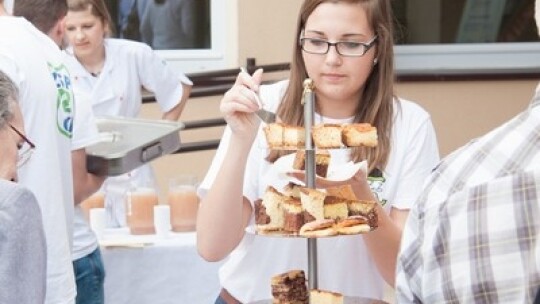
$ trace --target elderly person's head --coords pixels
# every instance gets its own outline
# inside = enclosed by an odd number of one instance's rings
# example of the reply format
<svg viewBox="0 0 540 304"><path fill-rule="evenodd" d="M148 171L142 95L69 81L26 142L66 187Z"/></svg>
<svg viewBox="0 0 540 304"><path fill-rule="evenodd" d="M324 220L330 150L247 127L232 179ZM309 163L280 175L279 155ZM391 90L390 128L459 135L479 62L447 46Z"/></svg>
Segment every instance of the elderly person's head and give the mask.
<svg viewBox="0 0 540 304"><path fill-rule="evenodd" d="M21 112L18 105L18 90L9 77L0 70L0 159L0 178L10 180L16 181L17 177L17 169L19 158L19 151L25 148L29 148L24 135L24 127Z"/></svg>

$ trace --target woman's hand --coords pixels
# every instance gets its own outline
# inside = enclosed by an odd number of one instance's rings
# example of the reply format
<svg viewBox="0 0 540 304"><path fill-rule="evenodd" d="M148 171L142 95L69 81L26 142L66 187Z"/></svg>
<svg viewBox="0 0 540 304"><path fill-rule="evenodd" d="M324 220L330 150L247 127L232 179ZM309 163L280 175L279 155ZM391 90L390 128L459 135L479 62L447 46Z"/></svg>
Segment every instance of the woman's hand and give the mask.
<svg viewBox="0 0 540 304"><path fill-rule="evenodd" d="M263 70L259 69L251 76L245 72L240 72L233 87L225 93L220 105L220 110L231 129L234 134L242 138L248 138L254 140L260 121L254 113L261 107L257 102L256 96L262 79Z"/></svg>

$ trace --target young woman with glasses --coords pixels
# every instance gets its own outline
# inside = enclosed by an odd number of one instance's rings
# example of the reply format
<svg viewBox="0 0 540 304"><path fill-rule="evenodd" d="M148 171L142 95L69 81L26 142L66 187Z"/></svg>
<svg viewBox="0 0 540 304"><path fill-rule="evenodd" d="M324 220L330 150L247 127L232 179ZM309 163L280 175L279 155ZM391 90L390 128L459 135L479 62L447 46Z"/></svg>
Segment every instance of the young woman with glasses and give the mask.
<svg viewBox="0 0 540 304"><path fill-rule="evenodd" d="M331 149L331 164L336 165L367 160L370 176L378 176L378 184L376 188L361 170L348 181L358 199L378 201L378 228L368 234L318 239L318 287L348 296L382 299L384 281L393 286L396 260L402 229L410 207L413 203L423 182L439 159L435 133L429 114L412 102L398 98L394 93L394 67L392 17L390 0L306 0L301 7L295 37L294 53L288 80L269 85L261 85L262 71L257 71L251 76L246 73L239 73L235 84L223 97L220 107L228 125L211 167L199 189L202 198L197 221L198 250L206 260L215 261L229 257L220 271L220 280L223 288L216 303L248 303L272 298L270 280L272 276L295 269L307 270L307 245L302 239L273 238L245 233L246 226L254 224L254 200L262 198L268 184L282 190L287 181L280 180L271 168L274 162L282 153L269 152L260 146L265 140L260 121L255 114L259 107L254 92L258 93L265 109L276 112L280 120L291 125L303 126L302 92L304 79L311 78L315 86L315 112L314 123L369 123L377 128L378 144L376 148ZM332 186L328 179L324 185L318 183L317 187Z"/></svg>

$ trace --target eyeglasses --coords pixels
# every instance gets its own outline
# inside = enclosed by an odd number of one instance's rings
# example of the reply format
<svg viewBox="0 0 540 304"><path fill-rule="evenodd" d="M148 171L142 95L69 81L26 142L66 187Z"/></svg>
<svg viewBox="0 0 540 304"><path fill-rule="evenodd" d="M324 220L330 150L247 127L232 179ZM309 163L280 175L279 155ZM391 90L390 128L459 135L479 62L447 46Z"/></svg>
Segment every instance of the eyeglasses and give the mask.
<svg viewBox="0 0 540 304"><path fill-rule="evenodd" d="M18 145L18 158L17 167L21 167L28 162L36 146L24 135L16 128L13 125L9 124L10 128L22 138L24 142L22 145Z"/></svg>
<svg viewBox="0 0 540 304"><path fill-rule="evenodd" d="M370 41L366 43L360 42L346 41L330 42L326 40L317 38L300 37L300 45L303 50L308 53L315 54L327 54L331 46L335 46L337 53L342 56L353 57L359 57L364 55L375 43L378 37L374 36Z"/></svg>

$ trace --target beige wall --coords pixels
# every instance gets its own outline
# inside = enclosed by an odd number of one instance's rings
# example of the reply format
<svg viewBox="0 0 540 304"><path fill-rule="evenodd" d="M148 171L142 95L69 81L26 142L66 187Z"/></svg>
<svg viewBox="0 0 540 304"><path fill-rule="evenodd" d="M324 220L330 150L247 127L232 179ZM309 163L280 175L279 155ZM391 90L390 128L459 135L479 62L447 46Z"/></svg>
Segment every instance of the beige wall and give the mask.
<svg viewBox="0 0 540 304"><path fill-rule="evenodd" d="M416 101L431 113L438 136L441 154L445 155L470 140L488 131L522 110L530 99L537 81L531 80L522 81L473 81L461 82L455 81L417 82L401 83L396 86L397 93L402 97ZM257 58L257 64L270 64L290 61L297 14L302 0L229 0L227 7L227 44L226 57L232 68L244 65L247 57ZM153 162L162 194L166 192L168 179L178 174L193 173L200 179L204 176L215 151L204 151L166 156ZM186 121L219 117L219 97L212 98L194 98L190 100L182 117ZM220 138L222 127L202 130L182 131L181 136L183 142ZM155 105L144 105L143 117L158 118L159 114Z"/></svg>
<svg viewBox="0 0 540 304"><path fill-rule="evenodd" d="M245 65L246 58L253 57L257 59L257 64L271 64L285 62L289 62L292 54L292 45L294 41L294 31L296 27L296 18L302 1L298 0L238 0L239 7L238 30L239 35L238 62L239 65Z"/></svg>
<svg viewBox="0 0 540 304"><path fill-rule="evenodd" d="M530 80L528 81L475 81L423 82L404 83L398 84L396 90L401 97L416 101L421 105L431 114L437 133L441 155L445 155L460 146L466 143L471 139L483 134L512 117L524 109L532 97L537 81Z"/></svg>

